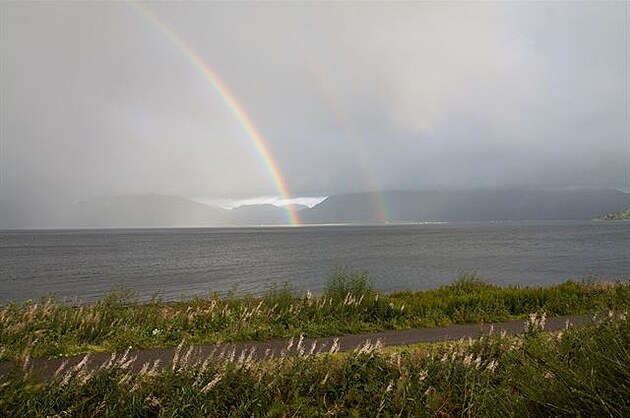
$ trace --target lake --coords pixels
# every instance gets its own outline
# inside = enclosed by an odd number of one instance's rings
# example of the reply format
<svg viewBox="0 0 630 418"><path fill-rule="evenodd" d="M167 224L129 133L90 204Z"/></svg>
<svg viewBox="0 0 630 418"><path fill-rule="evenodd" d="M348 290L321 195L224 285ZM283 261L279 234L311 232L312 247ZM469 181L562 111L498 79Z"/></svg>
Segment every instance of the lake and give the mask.
<svg viewBox="0 0 630 418"><path fill-rule="evenodd" d="M462 272L477 272L490 282L501 285L548 285L593 274L602 279L630 279L630 222L564 222L502 222L359 226L309 226L305 227L92 230L0 231L0 303L33 299L53 293L62 298L92 301L117 288L134 289L140 299L150 298L156 291L164 301L217 292L261 294L273 284L289 283L298 291L320 292L331 274L340 269L365 271L378 289L384 291L434 288L450 282Z"/></svg>

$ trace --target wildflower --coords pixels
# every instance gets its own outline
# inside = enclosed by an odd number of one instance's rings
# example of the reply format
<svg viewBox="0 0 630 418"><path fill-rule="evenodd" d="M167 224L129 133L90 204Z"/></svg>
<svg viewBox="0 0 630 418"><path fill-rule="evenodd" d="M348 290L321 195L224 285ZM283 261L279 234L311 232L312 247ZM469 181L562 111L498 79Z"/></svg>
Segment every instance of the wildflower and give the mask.
<svg viewBox="0 0 630 418"><path fill-rule="evenodd" d="M156 328L152 330L152 335L155 336L161 333L161 330L157 328Z"/></svg>
<svg viewBox="0 0 630 418"><path fill-rule="evenodd" d="M394 352L396 353L392 353L391 358L390 356L391 361L396 363L397 368L400 368L401 364L401 356L399 352Z"/></svg>
<svg viewBox="0 0 630 418"><path fill-rule="evenodd" d="M25 354L27 355L25 355L22 367L23 371L26 371L28 368L30 361L30 357L28 353Z"/></svg>
<svg viewBox="0 0 630 418"><path fill-rule="evenodd" d="M174 354L172 362L172 370L176 370L179 360L181 351L183 347L184 343L184 341L182 340L175 351ZM124 355L123 360L126 359L129 350L127 350Z"/></svg>
<svg viewBox="0 0 630 418"><path fill-rule="evenodd" d="M253 360L254 355L256 351L256 347L252 347L249 351L249 352L245 360L245 364L251 364Z"/></svg>
<svg viewBox="0 0 630 418"><path fill-rule="evenodd" d="M477 370L480 367L481 363L482 360L480 356L477 356L474 361L475 367Z"/></svg>
<svg viewBox="0 0 630 418"><path fill-rule="evenodd" d="M193 346L190 346L189 348L182 359L182 363L185 365L187 365L191 354L192 354L193 348Z"/></svg>
<svg viewBox="0 0 630 418"><path fill-rule="evenodd" d="M237 361L237 365L241 366L244 363L246 355L246 350L243 349L241 352Z"/></svg>
<svg viewBox="0 0 630 418"><path fill-rule="evenodd" d="M199 370L199 373L202 374L206 371L208 366L210 363L210 358L206 358L201 364L201 366Z"/></svg>
<svg viewBox="0 0 630 418"><path fill-rule="evenodd" d="M66 372L63 379L62 378L61 386L66 386L69 382L72 375L72 371L70 370Z"/></svg>
<svg viewBox="0 0 630 418"><path fill-rule="evenodd" d="M331 347L330 352L331 353L336 353L339 349L338 338L335 338Z"/></svg>
<svg viewBox="0 0 630 418"><path fill-rule="evenodd" d="M467 354L464 359L463 362L464 364L468 366L471 365L472 361L472 354Z"/></svg>
<svg viewBox="0 0 630 418"><path fill-rule="evenodd" d="M148 373L150 375L151 375L155 374L161 362L161 360L160 359L156 359L155 361L154 359L153 365L151 369Z"/></svg>
<svg viewBox="0 0 630 418"><path fill-rule="evenodd" d="M131 376L132 377L130 373L124 373L118 381L119 386L120 385L123 385L127 383L131 380Z"/></svg>
<svg viewBox="0 0 630 418"><path fill-rule="evenodd" d="M222 375L220 373L216 373L218 374L206 385L201 389L201 393L206 393L211 389L222 379Z"/></svg>
<svg viewBox="0 0 630 418"><path fill-rule="evenodd" d="M528 320L525 324L525 332L543 331L545 326L546 320L546 312L544 312L539 316L535 313L530 314Z"/></svg>
<svg viewBox="0 0 630 418"><path fill-rule="evenodd" d="M383 346L383 344L380 338L378 338L373 348L375 349L373 350L378 350L382 348Z"/></svg>
<svg viewBox="0 0 630 418"><path fill-rule="evenodd" d="M393 388L393 380L390 380L390 381L387 387L386 388L385 392L387 393L391 391Z"/></svg>
<svg viewBox="0 0 630 418"><path fill-rule="evenodd" d="M329 377L329 372L327 372L324 378L321 383L321 385L324 385L327 381Z"/></svg>
<svg viewBox="0 0 630 418"><path fill-rule="evenodd" d="M126 362L122 362L119 366L121 369L128 369L131 365L133 363L137 360L137 356L132 356Z"/></svg>
<svg viewBox="0 0 630 418"><path fill-rule="evenodd" d="M371 345L369 339L365 341L364 341L363 345L358 346L356 351L358 355L362 354L365 354L370 352Z"/></svg>
<svg viewBox="0 0 630 418"><path fill-rule="evenodd" d="M498 364L499 363L495 360L493 359L487 364L486 369L487 371L491 373L494 373L495 370Z"/></svg>
<svg viewBox="0 0 630 418"><path fill-rule="evenodd" d="M55 372L54 375L54 377L57 377L65 367L68 363L68 360L64 360L66 361L63 361Z"/></svg>
<svg viewBox="0 0 630 418"><path fill-rule="evenodd" d="M73 372L76 372L83 368L87 363L90 357L90 354L86 354L81 361L74 367L72 369Z"/></svg>
<svg viewBox="0 0 630 418"><path fill-rule="evenodd" d="M110 368L115 364L117 355L114 351L114 353L112 353L108 362L104 363L103 362L99 368L100 369L108 369Z"/></svg>
<svg viewBox="0 0 630 418"><path fill-rule="evenodd" d="M145 400L145 402L151 407L156 407L160 405L160 400L157 398L152 394L151 393Z"/></svg>
<svg viewBox="0 0 630 418"><path fill-rule="evenodd" d="M428 374L428 370L424 370L420 373L419 377L419 381L421 382L425 380L427 378Z"/></svg>

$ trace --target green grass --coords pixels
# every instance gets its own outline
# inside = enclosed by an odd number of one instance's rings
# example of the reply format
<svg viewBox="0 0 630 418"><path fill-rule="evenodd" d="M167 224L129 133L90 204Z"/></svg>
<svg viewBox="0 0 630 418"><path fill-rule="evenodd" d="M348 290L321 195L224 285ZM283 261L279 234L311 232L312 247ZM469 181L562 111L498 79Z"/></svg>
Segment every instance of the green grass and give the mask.
<svg viewBox="0 0 630 418"><path fill-rule="evenodd" d="M608 213L604 215L599 216L594 220L629 220L630 218L630 209L625 209L627 210L623 210L616 212Z"/></svg>
<svg viewBox="0 0 630 418"><path fill-rule="evenodd" d="M486 335L477 340L443 345L420 351L386 351L367 346L350 354L338 355L327 354L294 356L267 362L229 361L199 364L178 363L176 367L159 372L154 371L132 372L119 364L93 373L82 368L62 373L46 383L36 383L18 375L0 378L0 416L346 416L606 416L621 417L630 415L630 322L626 316L613 319L606 317L596 324L552 334L542 332L538 318L529 321L529 331L518 337Z"/></svg>
<svg viewBox="0 0 630 418"><path fill-rule="evenodd" d="M603 286L590 281L576 282L572 281L546 288L501 288L487 283L475 274L463 274L454 283L434 290L381 294L374 289L365 274L339 273L331 277L325 290L321 296L298 295L289 286L272 286L265 296L221 297L217 295L180 302L162 302L156 299L149 302L137 302L126 292L113 293L96 303L84 306L71 306L52 299L9 305L0 309L0 359L15 361L27 357L50 357L92 352L123 350L127 348L175 347L180 343L191 344L274 339L303 335L311 337L414 327L430 327L460 323L489 322L524 317L531 312L544 310L550 315L576 314L628 309L630 305L630 286L627 281Z"/></svg>

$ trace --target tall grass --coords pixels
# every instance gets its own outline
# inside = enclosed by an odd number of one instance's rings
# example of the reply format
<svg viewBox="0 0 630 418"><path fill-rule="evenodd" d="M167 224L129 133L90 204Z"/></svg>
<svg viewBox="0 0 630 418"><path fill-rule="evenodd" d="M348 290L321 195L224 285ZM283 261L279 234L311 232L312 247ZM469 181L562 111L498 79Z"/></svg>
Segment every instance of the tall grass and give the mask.
<svg viewBox="0 0 630 418"><path fill-rule="evenodd" d="M544 318L534 314L528 323L526 334L516 337L491 334L478 339L420 351L383 351L377 346L366 345L347 355L313 355L305 353L273 361L257 362L225 356L222 362L189 363L179 352L174 367L160 371L148 365L139 373L130 371L123 358L113 360L109 367L96 371L79 366L59 373L51 382L35 383L18 376L0 378L0 416L282 416L606 416L621 417L630 415L630 322L627 317L611 318L605 317L594 325L553 334L542 333Z"/></svg>
<svg viewBox="0 0 630 418"><path fill-rule="evenodd" d="M122 350L127 348L174 347L183 341L188 344L274 339L303 335L310 337L413 327L429 327L456 323L487 322L523 317L532 312L544 310L550 315L559 315L629 309L630 303L630 287L627 283L605 286L589 283L568 282L547 288L501 288L487 283L475 275L463 275L452 284L434 290L385 294L377 293L364 274L339 273L331 277L322 295L298 294L288 286L272 286L264 297L222 297L216 295L179 302L162 302L156 299L143 303L133 300L127 292L114 292L93 305L73 306L51 299L9 305L0 309L0 359L15 360L25 357L48 357L92 352Z"/></svg>

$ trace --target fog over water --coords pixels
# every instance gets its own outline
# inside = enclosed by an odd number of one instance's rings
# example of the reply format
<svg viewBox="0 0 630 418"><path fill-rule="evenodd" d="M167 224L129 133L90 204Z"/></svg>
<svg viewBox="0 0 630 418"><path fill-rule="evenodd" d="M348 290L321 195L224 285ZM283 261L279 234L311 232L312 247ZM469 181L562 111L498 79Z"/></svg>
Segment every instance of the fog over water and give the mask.
<svg viewBox="0 0 630 418"><path fill-rule="evenodd" d="M500 4L484 2L334 4L224 3L92 3L29 1L0 4L1 58L0 228L46 223L58 204L106 196L159 194L229 203L266 197L275 203L283 198L268 169L276 167L291 197L319 197L348 192L391 190L603 187L630 190L630 156L628 91L629 7L624 2ZM212 69L243 111L240 118L203 73L200 62ZM254 124L270 154L266 160L243 125L244 115Z"/></svg>

